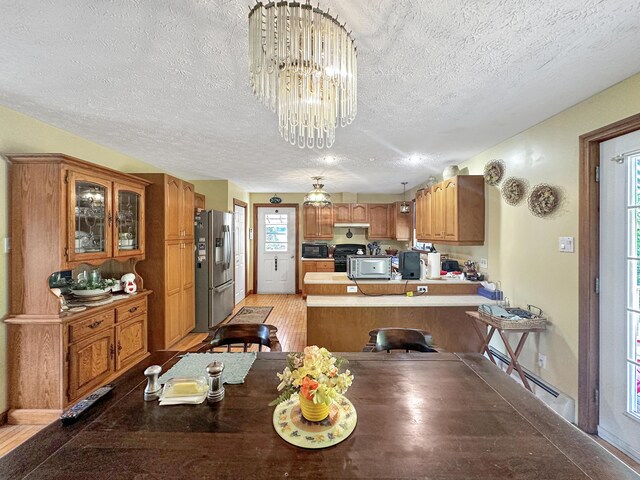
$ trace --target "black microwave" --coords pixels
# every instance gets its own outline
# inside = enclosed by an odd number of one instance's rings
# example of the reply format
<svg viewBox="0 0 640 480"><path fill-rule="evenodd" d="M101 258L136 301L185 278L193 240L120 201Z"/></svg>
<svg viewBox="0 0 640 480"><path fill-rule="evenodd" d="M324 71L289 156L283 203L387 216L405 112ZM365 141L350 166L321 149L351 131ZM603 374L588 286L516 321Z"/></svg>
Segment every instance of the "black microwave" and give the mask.
<svg viewBox="0 0 640 480"><path fill-rule="evenodd" d="M328 258L328 245L325 243L302 243L302 258Z"/></svg>

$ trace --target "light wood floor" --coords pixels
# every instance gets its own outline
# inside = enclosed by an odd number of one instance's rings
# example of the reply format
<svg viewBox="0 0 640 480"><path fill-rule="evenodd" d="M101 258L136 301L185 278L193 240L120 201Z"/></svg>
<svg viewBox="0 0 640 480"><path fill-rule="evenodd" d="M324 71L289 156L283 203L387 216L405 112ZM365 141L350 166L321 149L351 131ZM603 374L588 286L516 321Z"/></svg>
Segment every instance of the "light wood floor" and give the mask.
<svg viewBox="0 0 640 480"><path fill-rule="evenodd" d="M265 323L271 324L278 328L277 335L283 351L302 351L306 345L307 334L306 329L306 304L300 295L250 295L235 307L232 315L236 313L244 306L272 306L273 308ZM47 425L5 425L0 427L0 458L45 427ZM194 333L189 335L172 347L172 350L183 351L202 343L209 334L203 333Z"/></svg>

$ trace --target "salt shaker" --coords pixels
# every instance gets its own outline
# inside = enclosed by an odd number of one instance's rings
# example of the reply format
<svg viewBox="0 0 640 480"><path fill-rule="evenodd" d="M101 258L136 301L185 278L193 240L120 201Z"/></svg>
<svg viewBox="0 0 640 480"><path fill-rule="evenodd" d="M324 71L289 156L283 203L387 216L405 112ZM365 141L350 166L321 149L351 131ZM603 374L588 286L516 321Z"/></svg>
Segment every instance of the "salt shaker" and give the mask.
<svg viewBox="0 0 640 480"><path fill-rule="evenodd" d="M206 369L209 379L209 389L207 395L207 399L209 403L213 403L221 401L224 397L225 391L222 381L222 373L224 369L224 364L218 361L214 361L208 365Z"/></svg>
<svg viewBox="0 0 640 480"><path fill-rule="evenodd" d="M144 401L150 401L159 399L161 390L161 385L158 380L162 369L160 365L152 365L145 370L144 374L147 378L147 385L144 391Z"/></svg>

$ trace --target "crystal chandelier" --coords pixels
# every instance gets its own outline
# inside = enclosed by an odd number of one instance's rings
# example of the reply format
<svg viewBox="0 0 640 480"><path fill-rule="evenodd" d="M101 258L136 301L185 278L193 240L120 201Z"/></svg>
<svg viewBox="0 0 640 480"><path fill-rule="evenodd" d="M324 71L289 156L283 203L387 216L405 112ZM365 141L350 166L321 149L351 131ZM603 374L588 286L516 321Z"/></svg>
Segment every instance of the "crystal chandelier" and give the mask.
<svg viewBox="0 0 640 480"><path fill-rule="evenodd" d="M343 127L352 122L357 112L357 51L352 37L338 21L318 8L313 8L307 0L306 4L284 1L266 3L259 2L249 11L249 64L250 80L254 94L275 113L277 107L280 135L293 145L311 148L331 147L335 140L335 130L338 124Z"/></svg>
<svg viewBox="0 0 640 480"><path fill-rule="evenodd" d="M312 177L312 179L316 181L313 185L313 190L307 194L304 198L304 205L309 205L319 207L331 205L331 199L329 194L323 190L324 185L320 183L322 177L317 177Z"/></svg>

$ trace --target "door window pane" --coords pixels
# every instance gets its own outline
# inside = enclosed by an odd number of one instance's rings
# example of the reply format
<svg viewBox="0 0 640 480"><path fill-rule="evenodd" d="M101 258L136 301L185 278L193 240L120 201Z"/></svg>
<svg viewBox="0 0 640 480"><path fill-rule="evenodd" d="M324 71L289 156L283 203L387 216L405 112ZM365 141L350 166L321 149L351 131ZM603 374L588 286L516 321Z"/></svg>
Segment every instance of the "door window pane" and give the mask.
<svg viewBox="0 0 640 480"><path fill-rule="evenodd" d="M265 214L265 252L287 252L288 248L288 214Z"/></svg>
<svg viewBox="0 0 640 480"><path fill-rule="evenodd" d="M627 250L627 326L626 330L627 340L626 358L627 370L627 409L628 413L640 420L640 312L640 272L640 222L640 166L640 155L634 155L628 159L629 163L628 178L628 197Z"/></svg>

